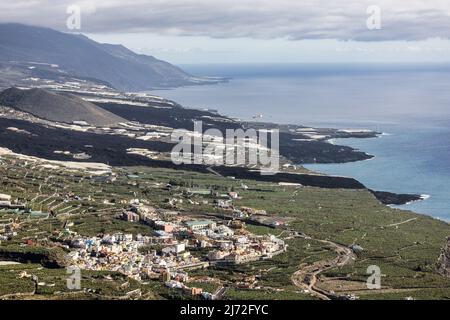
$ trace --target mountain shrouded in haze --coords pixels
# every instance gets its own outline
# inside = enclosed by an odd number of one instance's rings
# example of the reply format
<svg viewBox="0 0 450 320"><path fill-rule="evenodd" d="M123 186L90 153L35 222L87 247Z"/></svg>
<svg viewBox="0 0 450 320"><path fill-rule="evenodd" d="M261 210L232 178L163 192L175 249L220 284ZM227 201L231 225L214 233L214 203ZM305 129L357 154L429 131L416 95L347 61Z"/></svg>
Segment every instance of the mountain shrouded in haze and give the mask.
<svg viewBox="0 0 450 320"><path fill-rule="evenodd" d="M157 87L172 87L196 84L206 81L192 76L177 67L148 55L137 54L121 45L102 44L94 41L83 35L65 33L46 28L29 26L20 24L10 23L0 25L0 62L33 62L57 65L60 69L80 77L97 79L108 83L117 89L133 91L145 90Z"/></svg>

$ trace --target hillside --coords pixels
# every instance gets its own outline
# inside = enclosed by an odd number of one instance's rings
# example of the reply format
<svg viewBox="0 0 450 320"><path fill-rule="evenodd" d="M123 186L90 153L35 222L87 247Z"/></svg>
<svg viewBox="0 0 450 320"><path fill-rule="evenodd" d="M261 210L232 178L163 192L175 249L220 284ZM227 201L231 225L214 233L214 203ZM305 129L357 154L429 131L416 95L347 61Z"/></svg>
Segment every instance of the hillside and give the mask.
<svg viewBox="0 0 450 320"><path fill-rule="evenodd" d="M10 88L0 92L0 105L7 106L33 115L42 119L59 122L71 123L74 121L85 121L92 125L100 126L113 125L122 122L126 122L126 120L74 95L68 94L59 94L41 89L35 89L23 90L15 88Z"/></svg>
<svg viewBox="0 0 450 320"><path fill-rule="evenodd" d="M144 90L159 87L171 87L201 83L203 79L195 78L179 68L150 56L137 54L121 45L100 44L82 35L63 33L50 29L9 23L0 25L0 62L19 62L26 63L30 62L50 64L57 70L69 72L80 77L97 79L107 82L117 89L133 91ZM39 64L34 67L39 68Z"/></svg>

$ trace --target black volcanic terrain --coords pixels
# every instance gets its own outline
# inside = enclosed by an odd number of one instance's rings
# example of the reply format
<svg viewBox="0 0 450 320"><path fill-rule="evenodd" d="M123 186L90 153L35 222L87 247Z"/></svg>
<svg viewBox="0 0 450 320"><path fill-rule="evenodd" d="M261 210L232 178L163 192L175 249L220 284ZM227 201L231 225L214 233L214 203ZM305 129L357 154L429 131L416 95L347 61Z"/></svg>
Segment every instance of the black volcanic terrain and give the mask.
<svg viewBox="0 0 450 320"><path fill-rule="evenodd" d="M202 165L176 165L168 160L153 160L139 155L127 154L127 148L144 148L164 152L171 152L173 144L155 141L143 141L121 136L111 136L46 127L25 121L0 118L0 145L17 153L51 160L74 161L71 157L53 152L57 150L69 151L73 153L86 152L92 157L84 162L98 162L116 166L142 166L166 168L208 173L208 166ZM224 176L232 176L238 179L251 179L259 181L297 183L307 186L326 188L359 189L364 189L365 186L353 178L303 174L280 173L273 175L262 175L258 172L241 167L230 167L220 166L214 167L214 171ZM420 199L418 195L398 195L391 193L370 191L382 202L386 204L400 204ZM15 127L27 132L11 132L8 127Z"/></svg>
<svg viewBox="0 0 450 320"><path fill-rule="evenodd" d="M178 129L194 130L194 120L203 122L203 131L212 128L218 129L223 132L227 129L233 129L242 128L241 122L233 121L228 118L206 111L184 108L180 106L159 105L158 107L150 107L113 103L96 103L98 106L106 110L130 121L137 121L141 123L155 125L165 126Z"/></svg>
<svg viewBox="0 0 450 320"><path fill-rule="evenodd" d="M39 118L58 122L71 123L74 121L85 121L91 125L100 126L108 126L116 124L120 122L126 122L126 120L72 94L59 94L41 89L31 89L25 90L14 88L10 88L0 92L0 105L8 106L17 110L29 113Z"/></svg>
<svg viewBox="0 0 450 320"><path fill-rule="evenodd" d="M204 131L210 128L218 129L224 134L227 129L234 129L243 128L243 123L206 111L183 108L179 106L174 107L169 110L164 108L156 108L130 105L113 103L95 103L99 106L130 121L138 121L141 123L166 126L178 129L194 130L194 125L193 120L202 121ZM334 145L323 141L299 141L298 138L307 138L306 136L280 131L280 154L293 162L297 164L310 163L343 163L364 160L372 158L372 156L347 146ZM276 128L277 124L266 124L270 128ZM247 128L249 123L244 123Z"/></svg>
<svg viewBox="0 0 450 320"><path fill-rule="evenodd" d="M52 121L69 123L78 120L97 126L112 126L120 122L135 121L145 124L192 130L194 121L203 120L203 131L211 128L218 129L224 133L226 129L251 128L251 124L232 119L204 110L187 109L171 102L149 102L150 106L139 106L132 103L92 103L70 93L56 93L41 89L33 89L23 90L15 88L9 88L0 93L0 104L31 114L39 118ZM163 141L153 140L146 141L119 135L102 134L91 132L84 132L52 127L24 120L0 118L0 145L17 153L51 160L74 161L73 154L87 153L90 157L80 161L98 162L116 166L143 166L169 168L208 173L208 165L176 165L169 160L154 160L143 156L127 153L128 148L137 148L166 153L170 153L174 144ZM280 154L296 164L316 162L321 163L333 163L355 161L371 158L371 156L349 147L331 144L321 140L306 141L307 136L300 133L294 133L297 127L285 128L276 124L256 124L257 129L270 129L279 127L280 131ZM224 176L232 176L239 179L251 179L262 181L298 183L307 186L329 188L364 189L364 185L352 178L307 174L295 174L283 172L269 176L241 167L217 166L214 171ZM377 198L384 203L402 203L418 199L416 195L399 195L372 191ZM333 129L319 129L331 138L344 134ZM59 152L69 150L69 155Z"/></svg>
<svg viewBox="0 0 450 320"><path fill-rule="evenodd" d="M56 128L49 128L25 121L0 118L0 140L1 146L10 149L16 153L53 160L66 161L74 161L71 157L61 154L55 154L54 151L60 150L69 151L75 153L86 152L92 157L84 162L99 162L115 166L143 166L179 169L208 173L207 166L203 165L176 165L170 161L153 160L137 155L127 154L127 148L142 148L169 153L173 149L173 144L155 141L143 141L121 136L114 136L74 131ZM213 169L224 176L232 176L242 179L255 179L261 181L286 182L297 183L310 186L333 188L341 188L360 189L365 188L362 184L351 178L282 173L274 175L262 175L255 171L251 171L246 168L238 167L228 167L220 166ZM18 128L29 133L11 132L8 127Z"/></svg>
<svg viewBox="0 0 450 320"><path fill-rule="evenodd" d="M130 155L125 152L129 148L146 148L152 150L164 152L168 152L173 148L173 144L155 141L144 141L121 136L116 136L91 133L48 127L22 120L8 119L0 118L0 146L10 149L14 152L30 156L34 156L46 159L66 161L76 161L70 157L60 154L55 154L54 151L69 151L73 153L87 152L91 157L87 162L99 162L115 166L136 165L144 165L147 158ZM11 127L17 128L24 131L20 132L14 132L7 129Z"/></svg>

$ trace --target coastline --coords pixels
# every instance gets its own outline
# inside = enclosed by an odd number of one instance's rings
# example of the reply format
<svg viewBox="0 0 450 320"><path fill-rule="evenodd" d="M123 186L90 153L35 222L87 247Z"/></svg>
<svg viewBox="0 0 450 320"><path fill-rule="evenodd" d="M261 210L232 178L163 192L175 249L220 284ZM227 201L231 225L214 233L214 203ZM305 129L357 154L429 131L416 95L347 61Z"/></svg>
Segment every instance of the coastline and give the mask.
<svg viewBox="0 0 450 320"><path fill-rule="evenodd" d="M259 122L233 121L229 118L216 113L185 108L175 102L167 101L173 105L171 113L177 113L185 119L200 119L223 130L232 123L234 127L249 128L260 130L277 128L280 132L280 155L292 163L302 164L342 164L376 159L373 155L349 146L337 144L337 139L347 139L351 138L360 140L381 137L383 132L365 129L342 129L313 127L300 125ZM172 148L169 143L161 141L157 143L135 141L126 137L116 137L113 142L102 135L79 132L72 132L71 135L78 135L77 141L87 141L72 148L81 149L83 144L101 144L102 148L93 148L91 162L108 163L114 166L144 165L172 167L173 165L159 161L148 162L150 160L132 156L120 152L123 147L128 146L132 143L138 147L143 146L162 152L167 152ZM7 130L11 125L23 127L30 132L37 132L38 136L24 137L20 135L13 137L5 136L4 147L12 150L19 154L52 160L65 160L59 155L49 152L50 146L54 149L56 144L63 146L71 145L62 134L55 138L54 131L59 129L50 130L41 127L38 123L34 124L26 121L10 119L0 119ZM96 103L100 107L132 122L139 115L143 123L162 122L166 125L175 128L183 127L187 122L174 119L158 109L143 107L124 101L120 103ZM330 179L326 182L320 181L317 177L306 179L306 184L325 188L329 187L334 188L347 184L346 180L354 180L356 185L369 190L384 204L402 205L423 199L418 194L406 194L372 190L351 176L347 177L324 174ZM282 171L280 176L274 180L286 179L286 182L305 183L305 179ZM234 176L248 177L253 175L246 170L231 169L226 167L220 169ZM30 139L38 141L42 145L44 141L49 147L36 149L30 146ZM187 170L205 170L201 166L197 168L191 167ZM113 155L107 150L117 150ZM104 148L108 144L108 149ZM159 118L155 119L156 114ZM78 150L69 150L75 152Z"/></svg>
<svg viewBox="0 0 450 320"><path fill-rule="evenodd" d="M386 191L377 191L369 189L380 201L391 208L404 209L403 206L407 206L414 203L426 201L432 197L430 194L406 194L394 192ZM375 138L379 139L386 136L393 136L394 134L385 132L380 132ZM313 170L319 173L329 175L331 174L323 172L315 168L313 169L309 168L307 163L305 166L308 170ZM374 155L370 158L361 160L354 162L363 162L371 160L375 160L378 156ZM336 144L343 142L342 144L346 145L344 141L337 141L337 139L330 139L329 143ZM433 218L437 218L430 214L414 211L413 212L415 213L432 217ZM344 177L354 177L343 175L337 175ZM326 164L312 164L315 165L328 165ZM446 221L447 220L438 218L440 220ZM344 137L339 139L345 139ZM361 150L356 148L355 150Z"/></svg>
<svg viewBox="0 0 450 320"><path fill-rule="evenodd" d="M414 200L412 200L402 205L408 205L416 202L425 201L431 198L431 195L425 194L421 194L420 197L420 199Z"/></svg>

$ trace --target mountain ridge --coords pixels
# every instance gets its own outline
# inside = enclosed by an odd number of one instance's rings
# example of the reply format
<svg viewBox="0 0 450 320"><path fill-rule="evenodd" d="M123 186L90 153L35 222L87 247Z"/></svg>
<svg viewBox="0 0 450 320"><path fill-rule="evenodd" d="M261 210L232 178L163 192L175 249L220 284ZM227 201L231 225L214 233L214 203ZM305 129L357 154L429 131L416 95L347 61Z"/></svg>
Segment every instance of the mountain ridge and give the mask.
<svg viewBox="0 0 450 320"><path fill-rule="evenodd" d="M194 77L181 69L167 62L157 59L153 56L138 54L121 45L99 43L81 34L65 33L51 29L14 23L1 23L0 28L0 62L34 62L52 64L56 68L84 77L96 79L110 83L114 88L124 91L141 91L159 87L174 87L201 83L202 79Z"/></svg>

